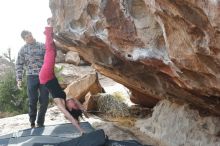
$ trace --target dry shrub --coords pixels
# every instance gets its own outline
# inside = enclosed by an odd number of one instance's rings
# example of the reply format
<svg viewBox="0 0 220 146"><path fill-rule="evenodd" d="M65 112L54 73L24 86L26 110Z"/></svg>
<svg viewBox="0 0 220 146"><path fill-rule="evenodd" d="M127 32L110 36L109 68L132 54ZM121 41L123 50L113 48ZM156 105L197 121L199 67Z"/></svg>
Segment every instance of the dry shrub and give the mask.
<svg viewBox="0 0 220 146"><path fill-rule="evenodd" d="M11 117L11 116L15 116L17 114L6 112L0 112L0 118Z"/></svg>
<svg viewBox="0 0 220 146"><path fill-rule="evenodd" d="M117 91L115 93L114 91L111 95L113 96L118 100L122 102L124 102L126 97L126 96L123 92Z"/></svg>
<svg viewBox="0 0 220 146"><path fill-rule="evenodd" d="M134 126L134 125L136 121L136 119L131 117L119 117L115 118L110 118L106 120L113 122L117 122L117 124L121 126L128 127Z"/></svg>
<svg viewBox="0 0 220 146"><path fill-rule="evenodd" d="M109 94L101 93L102 94L98 94L97 106L99 111L103 113L107 116L116 117L114 118L119 117L128 117L129 115L129 110L127 105L121 100L114 96Z"/></svg>

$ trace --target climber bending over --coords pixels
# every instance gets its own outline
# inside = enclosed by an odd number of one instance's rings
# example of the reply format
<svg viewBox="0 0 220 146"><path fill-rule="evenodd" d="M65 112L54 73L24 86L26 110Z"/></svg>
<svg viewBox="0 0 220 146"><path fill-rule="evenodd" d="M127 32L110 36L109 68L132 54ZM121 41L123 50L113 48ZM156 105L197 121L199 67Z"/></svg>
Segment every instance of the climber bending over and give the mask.
<svg viewBox="0 0 220 146"><path fill-rule="evenodd" d="M53 28L51 25L51 18L47 19L48 25L45 29L46 40L45 44L46 52L45 50L44 62L39 74L39 79L41 84L45 84L52 96L55 103L68 120L79 130L81 134L85 131L80 127L79 122L79 116L83 117L82 116L82 112L84 112L84 110L82 106L77 100L78 99L67 99L66 101L66 95L65 93L60 86L54 72L55 61L56 53L55 45L53 39Z"/></svg>

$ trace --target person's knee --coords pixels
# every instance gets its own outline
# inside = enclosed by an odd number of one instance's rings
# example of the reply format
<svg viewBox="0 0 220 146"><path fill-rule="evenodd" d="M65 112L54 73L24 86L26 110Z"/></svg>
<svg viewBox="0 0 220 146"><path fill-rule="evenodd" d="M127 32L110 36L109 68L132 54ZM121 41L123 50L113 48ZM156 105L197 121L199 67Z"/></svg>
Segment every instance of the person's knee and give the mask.
<svg viewBox="0 0 220 146"><path fill-rule="evenodd" d="M37 105L38 99L36 98L29 98L29 105L33 105L33 106Z"/></svg>
<svg viewBox="0 0 220 146"><path fill-rule="evenodd" d="M40 104L49 103L49 97L41 97L40 96L39 101Z"/></svg>

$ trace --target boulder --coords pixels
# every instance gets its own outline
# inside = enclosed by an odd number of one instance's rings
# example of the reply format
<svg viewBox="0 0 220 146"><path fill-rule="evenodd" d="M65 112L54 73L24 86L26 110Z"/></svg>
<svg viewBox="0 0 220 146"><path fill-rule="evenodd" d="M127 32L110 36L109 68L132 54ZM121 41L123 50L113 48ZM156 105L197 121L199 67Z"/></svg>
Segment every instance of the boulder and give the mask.
<svg viewBox="0 0 220 146"><path fill-rule="evenodd" d="M85 97L85 103L84 101L83 106L85 109L86 110L90 112L96 112L98 108L97 107L97 100L95 95L91 95L89 92Z"/></svg>
<svg viewBox="0 0 220 146"><path fill-rule="evenodd" d="M186 0L180 1L171 1L159 0L155 1L147 0L129 0L125 1L115 0L95 0L89 1L67 0L50 0L50 6L54 21L54 29L58 32L55 39L69 50L75 50L99 72L111 78L129 88L133 92L133 98L137 103L144 102L144 105L152 107L159 101L165 98L180 102L186 102L192 104L200 110L206 109L211 114L220 115L220 42L220 13L219 9L220 5L218 1L203 0L195 1Z"/></svg>
<svg viewBox="0 0 220 146"><path fill-rule="evenodd" d="M90 66L76 66L72 64L63 63L60 63L56 64L56 75L58 79L60 84L65 88L68 85L75 81L85 77L85 76L90 75L94 76L94 81L95 79L96 73L94 69Z"/></svg>
<svg viewBox="0 0 220 146"><path fill-rule="evenodd" d="M69 84L65 90L65 91L68 97L75 98L83 102L85 101L85 97L88 92L90 92L92 94L96 94L102 92L102 88L99 83L98 80L97 75L95 74L88 74L74 81L70 84Z"/></svg>
<svg viewBox="0 0 220 146"><path fill-rule="evenodd" d="M80 62L80 58L78 53L76 53L78 52L68 51L65 57L65 62L68 63L73 64L77 66L78 66Z"/></svg>
<svg viewBox="0 0 220 146"><path fill-rule="evenodd" d="M65 55L61 50L57 50L56 58L55 62L56 60L56 63L65 63Z"/></svg>
<svg viewBox="0 0 220 146"><path fill-rule="evenodd" d="M138 120L135 125L136 128L139 128L139 130L154 139L158 141L159 145L170 146L200 146L198 145L205 146L218 146L220 142L220 136L219 138L220 128L220 118L215 116L209 116L203 117L199 114L197 110L194 109L187 104L178 104L171 102L167 100L162 100L155 106L151 118L142 119Z"/></svg>

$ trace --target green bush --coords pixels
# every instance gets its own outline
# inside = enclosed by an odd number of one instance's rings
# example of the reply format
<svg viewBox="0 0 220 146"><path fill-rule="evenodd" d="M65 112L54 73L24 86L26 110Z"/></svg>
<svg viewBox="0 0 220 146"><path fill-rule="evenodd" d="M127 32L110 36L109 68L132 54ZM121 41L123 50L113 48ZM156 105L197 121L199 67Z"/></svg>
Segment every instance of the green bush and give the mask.
<svg viewBox="0 0 220 146"><path fill-rule="evenodd" d="M9 69L11 70L7 70L1 77L0 86L0 105L1 103L0 110L2 112L6 112L13 113L13 115L25 113L27 113L28 109L28 100L26 88L26 83L25 81L22 90L20 90L17 88L16 81L15 72L13 69Z"/></svg>
<svg viewBox="0 0 220 146"><path fill-rule="evenodd" d="M59 82L62 82L64 80L60 74L64 67L63 66L59 67L55 66L54 70L55 74L56 77Z"/></svg>

